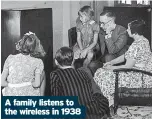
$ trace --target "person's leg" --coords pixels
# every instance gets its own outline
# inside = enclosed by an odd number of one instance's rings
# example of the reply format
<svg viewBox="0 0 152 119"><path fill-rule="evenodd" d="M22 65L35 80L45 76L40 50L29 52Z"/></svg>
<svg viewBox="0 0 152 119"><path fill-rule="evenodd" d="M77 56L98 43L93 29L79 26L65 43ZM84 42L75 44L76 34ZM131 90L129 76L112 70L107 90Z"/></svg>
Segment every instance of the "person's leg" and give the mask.
<svg viewBox="0 0 152 119"><path fill-rule="evenodd" d="M88 53L86 59L84 60L83 67L88 67L88 65L91 61L93 59L93 55L94 55L92 50L88 51Z"/></svg>
<svg viewBox="0 0 152 119"><path fill-rule="evenodd" d="M92 73L93 76L94 74L99 67L100 69L103 65L103 63L99 61L92 61L88 66L89 70L90 69Z"/></svg>
<svg viewBox="0 0 152 119"><path fill-rule="evenodd" d="M97 70L94 76L94 80L96 83L100 88L100 89L104 96L108 99L109 103L109 107L114 105L114 100L115 84L115 75L113 71L109 70L106 70L101 68Z"/></svg>

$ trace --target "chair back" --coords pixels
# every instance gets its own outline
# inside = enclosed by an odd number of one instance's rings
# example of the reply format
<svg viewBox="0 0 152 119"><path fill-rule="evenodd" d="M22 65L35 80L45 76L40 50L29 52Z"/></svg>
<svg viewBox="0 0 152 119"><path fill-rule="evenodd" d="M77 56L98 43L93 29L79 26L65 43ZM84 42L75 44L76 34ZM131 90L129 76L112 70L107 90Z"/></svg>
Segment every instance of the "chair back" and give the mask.
<svg viewBox="0 0 152 119"><path fill-rule="evenodd" d="M68 32L69 43L69 47L73 47L77 41L77 36L76 27L73 27L69 29Z"/></svg>

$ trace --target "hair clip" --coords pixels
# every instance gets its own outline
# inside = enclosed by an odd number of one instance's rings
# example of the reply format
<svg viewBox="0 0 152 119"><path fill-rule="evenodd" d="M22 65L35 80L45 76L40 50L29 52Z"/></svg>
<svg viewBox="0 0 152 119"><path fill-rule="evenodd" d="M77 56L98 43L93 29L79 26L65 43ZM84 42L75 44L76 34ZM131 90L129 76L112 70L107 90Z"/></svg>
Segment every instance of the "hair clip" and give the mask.
<svg viewBox="0 0 152 119"><path fill-rule="evenodd" d="M28 36L33 34L34 35L36 34L30 31L27 33L23 35L28 35Z"/></svg>

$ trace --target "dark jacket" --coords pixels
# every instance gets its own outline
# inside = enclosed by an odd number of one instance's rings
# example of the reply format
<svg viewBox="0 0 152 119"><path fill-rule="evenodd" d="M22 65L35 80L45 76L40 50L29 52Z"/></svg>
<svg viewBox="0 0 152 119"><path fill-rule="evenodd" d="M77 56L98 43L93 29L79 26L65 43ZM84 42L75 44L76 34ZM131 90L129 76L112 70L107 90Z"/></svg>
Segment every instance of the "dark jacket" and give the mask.
<svg viewBox="0 0 152 119"><path fill-rule="evenodd" d="M127 29L122 26L118 25L116 25L116 27L112 33L112 35L110 39L109 37L107 41L105 38L105 33L101 30L100 29L99 35L100 43L101 51L102 55L106 55L104 54L106 53L114 55L115 53L118 57L119 56L125 53L126 52L128 47L127 46L127 42L128 36L126 30ZM108 51L106 52L105 52L106 46Z"/></svg>
<svg viewBox="0 0 152 119"><path fill-rule="evenodd" d="M69 69L58 69L50 74L50 95L53 96L78 96L78 100L80 105L84 105L86 107L86 111L87 119L93 119L94 116L97 119L98 119L97 117L101 118L103 116L108 113L109 109L109 107L108 100L100 93L95 88L95 83L93 79L91 79L85 71L77 69L67 68Z"/></svg>

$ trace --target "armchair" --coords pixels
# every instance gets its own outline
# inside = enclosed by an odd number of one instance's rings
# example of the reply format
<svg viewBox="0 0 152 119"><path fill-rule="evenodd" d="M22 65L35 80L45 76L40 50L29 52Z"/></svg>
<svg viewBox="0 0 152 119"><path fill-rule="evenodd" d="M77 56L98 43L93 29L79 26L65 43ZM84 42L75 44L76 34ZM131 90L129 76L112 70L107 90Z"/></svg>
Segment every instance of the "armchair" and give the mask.
<svg viewBox="0 0 152 119"><path fill-rule="evenodd" d="M73 27L69 29L68 32L69 43L69 47L73 47L77 41L77 36L76 27Z"/></svg>
<svg viewBox="0 0 152 119"><path fill-rule="evenodd" d="M120 87L118 86L119 82L119 73L121 72L125 72L125 73L129 72L140 73L143 75L141 76L142 82L143 85L144 81L144 80L146 76L147 76L151 77L152 80L152 74L151 72L149 72L145 71L136 69L118 69L114 70L114 71L116 75L115 86L114 103L114 112L116 113L118 106L119 105L132 105L145 106L143 105L148 106L152 106L152 87L150 88L143 88L145 87L137 88L128 88Z"/></svg>

